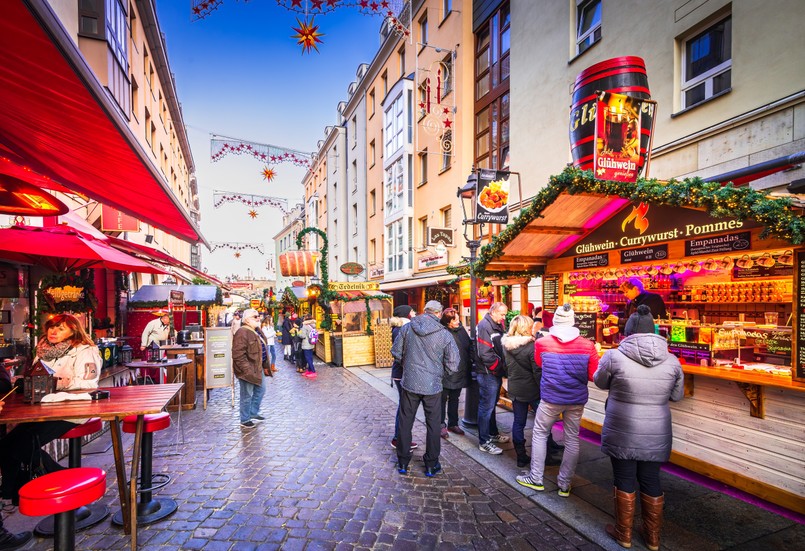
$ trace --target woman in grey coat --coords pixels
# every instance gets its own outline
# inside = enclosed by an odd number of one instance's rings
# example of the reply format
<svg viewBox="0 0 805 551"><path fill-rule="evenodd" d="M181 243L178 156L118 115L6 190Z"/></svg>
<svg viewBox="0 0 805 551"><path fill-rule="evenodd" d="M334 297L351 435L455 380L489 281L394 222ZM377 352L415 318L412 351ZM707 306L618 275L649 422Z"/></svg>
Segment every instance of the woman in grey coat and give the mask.
<svg viewBox="0 0 805 551"><path fill-rule="evenodd" d="M639 483L643 522L642 533L647 547L653 551L658 549L664 497L661 489L659 474L661 464L669 460L672 446L672 423L669 401L680 401L684 395L683 374L678 358L669 353L666 339L654 333L654 321L647 306L641 305L627 322L624 333L626 337L617 348L606 352L601 359L594 377L595 384L602 389L609 389L602 435L602 451L611 458L614 480L615 526L607 525L606 530L622 547L631 548L631 536L636 497L636 488Z"/></svg>

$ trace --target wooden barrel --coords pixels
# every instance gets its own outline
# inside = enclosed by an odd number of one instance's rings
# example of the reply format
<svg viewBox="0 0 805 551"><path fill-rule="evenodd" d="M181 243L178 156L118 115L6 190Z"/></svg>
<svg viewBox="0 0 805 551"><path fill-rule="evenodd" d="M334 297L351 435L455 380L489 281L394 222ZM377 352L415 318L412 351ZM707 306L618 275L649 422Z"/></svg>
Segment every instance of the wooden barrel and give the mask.
<svg viewBox="0 0 805 551"><path fill-rule="evenodd" d="M311 251L291 251L281 254L279 257L280 271L283 276L311 276L315 275L315 262Z"/></svg>
<svg viewBox="0 0 805 551"><path fill-rule="evenodd" d="M627 95L640 99L651 99L644 59L633 56L625 56L602 61L582 71L576 78L573 90L570 117L570 140L574 166L587 170L592 170L595 144L595 117L597 92L608 91ZM652 104L641 115L640 160L638 164L638 172L642 170L649 146L654 110Z"/></svg>

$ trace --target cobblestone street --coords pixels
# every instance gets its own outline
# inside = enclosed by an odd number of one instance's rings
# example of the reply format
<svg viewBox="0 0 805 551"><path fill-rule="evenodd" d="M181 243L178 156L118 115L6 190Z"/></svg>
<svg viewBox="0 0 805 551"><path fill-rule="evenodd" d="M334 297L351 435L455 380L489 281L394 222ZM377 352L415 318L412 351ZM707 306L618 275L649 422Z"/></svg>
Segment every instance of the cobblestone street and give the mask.
<svg viewBox="0 0 805 551"><path fill-rule="evenodd" d="M451 444L442 445L443 473L434 478L425 478L421 461L424 445L416 451L408 476L399 475L394 467L396 457L390 443L396 405L347 370L318 365L319 379L311 382L280 360L280 371L269 382L262 413L269 419L252 429L241 429L227 389L213 389L206 413L201 407L181 413L181 430L177 432L177 413L172 414L174 426L155 435L155 472L169 472L174 480L155 495L176 498L180 509L167 520L139 529L140 549L262 550L365 549L599 549ZM107 520L77 536L77 549L126 549L129 539ZM115 512L118 508L111 450L84 458L84 466L103 466L108 472L108 489L104 499ZM15 513L6 520L11 529L31 529L35 520ZM413 439L424 443L424 424L416 422ZM85 448L87 452L110 441L108 433ZM52 540L37 540L34 549L52 547ZM184 445L176 445L183 433Z"/></svg>

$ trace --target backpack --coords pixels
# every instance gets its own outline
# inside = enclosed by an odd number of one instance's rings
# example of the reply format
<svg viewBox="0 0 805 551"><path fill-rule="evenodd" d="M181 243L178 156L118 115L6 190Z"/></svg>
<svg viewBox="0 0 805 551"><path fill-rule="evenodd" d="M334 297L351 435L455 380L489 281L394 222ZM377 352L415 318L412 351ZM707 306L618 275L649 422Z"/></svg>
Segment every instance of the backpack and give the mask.
<svg viewBox="0 0 805 551"><path fill-rule="evenodd" d="M311 328L308 335L308 340L309 344L315 345L317 343L318 339L318 333L316 329L315 328Z"/></svg>

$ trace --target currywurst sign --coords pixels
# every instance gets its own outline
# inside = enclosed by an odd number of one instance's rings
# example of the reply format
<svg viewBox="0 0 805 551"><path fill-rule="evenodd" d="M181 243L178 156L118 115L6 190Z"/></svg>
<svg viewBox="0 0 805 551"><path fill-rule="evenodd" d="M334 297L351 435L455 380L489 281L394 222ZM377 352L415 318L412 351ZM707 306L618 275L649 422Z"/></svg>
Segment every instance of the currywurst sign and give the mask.
<svg viewBox="0 0 805 551"><path fill-rule="evenodd" d="M585 255L613 250L649 247L658 243L686 239L698 239L705 236L760 227L757 223L747 220L743 221L729 218L715 218L702 211L681 207L654 206L644 203L628 205L582 240L563 253L562 257Z"/></svg>

